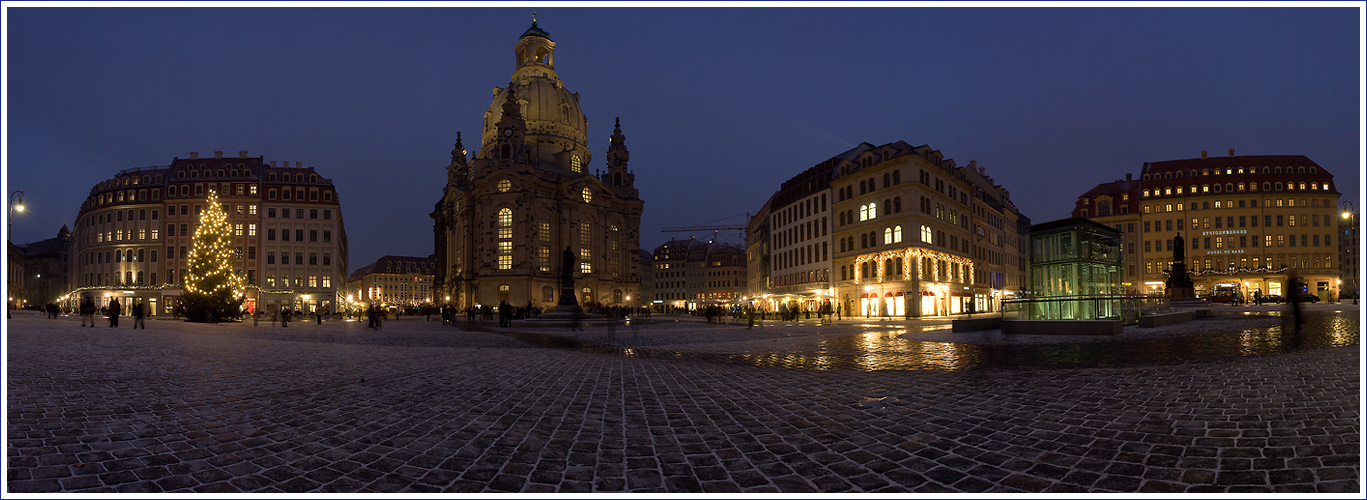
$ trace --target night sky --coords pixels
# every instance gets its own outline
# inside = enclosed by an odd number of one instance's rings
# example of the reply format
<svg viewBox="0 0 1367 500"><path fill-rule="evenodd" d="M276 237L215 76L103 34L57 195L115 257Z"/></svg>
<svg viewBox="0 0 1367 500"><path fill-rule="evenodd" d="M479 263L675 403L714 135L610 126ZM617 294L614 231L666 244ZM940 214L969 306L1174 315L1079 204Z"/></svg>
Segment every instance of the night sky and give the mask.
<svg viewBox="0 0 1367 500"><path fill-rule="evenodd" d="M476 150L483 112L514 69L512 47L537 11L539 24L556 43L556 70L589 117L593 168L602 168L614 117L620 117L644 207L640 245L647 250L683 233L660 233L661 227L743 222L743 214L756 212L784 180L861 142L928 144L961 165L976 159L1035 223L1067 217L1077 197L1095 185L1138 173L1143 162L1228 155L1306 155L1331 173L1344 199L1358 203L1361 161L1359 9L911 8L527 8L7 9L6 191L24 190L27 210L13 220L14 243L52 238L64 221L72 222L88 189L125 168L169 164L173 157L245 150L268 161L303 161L334 182L340 195L353 271L385 254L427 256L432 252L432 207L439 199L456 131L463 132L467 149Z"/></svg>

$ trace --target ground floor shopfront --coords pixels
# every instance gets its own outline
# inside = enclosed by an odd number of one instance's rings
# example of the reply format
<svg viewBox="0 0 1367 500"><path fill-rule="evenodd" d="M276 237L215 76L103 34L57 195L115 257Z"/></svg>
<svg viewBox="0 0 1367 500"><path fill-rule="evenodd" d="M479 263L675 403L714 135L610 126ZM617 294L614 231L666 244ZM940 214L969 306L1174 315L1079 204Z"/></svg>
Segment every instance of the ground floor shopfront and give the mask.
<svg viewBox="0 0 1367 500"><path fill-rule="evenodd" d="M1276 272L1267 272L1193 273L1192 279L1196 296L1225 302L1226 297L1236 297L1246 301L1252 301L1254 297L1271 295L1286 298L1291 297L1293 292L1312 295L1323 301L1337 300L1340 295L1341 282L1336 273L1321 269L1298 276L1301 282L1299 291L1292 291L1290 281L1297 276L1284 270ZM1144 283L1145 294L1165 294L1166 284L1161 281L1151 281Z"/></svg>
<svg viewBox="0 0 1367 500"><path fill-rule="evenodd" d="M175 309L180 303L181 289L177 286L160 287L90 287L79 289L62 297L62 306L71 310L78 310L81 301L89 297L98 309L105 309L113 302L119 302L121 310L126 314L132 311L131 306L146 304L149 316L175 315ZM336 312L333 307L338 302L332 293L301 293L289 290L265 290L250 286L243 294L243 310L250 314L260 311L269 313L287 308L296 311L309 312L322 311L326 313Z"/></svg>
<svg viewBox="0 0 1367 500"><path fill-rule="evenodd" d="M1001 302L1010 292L1000 290L982 289L959 283L951 283L920 281L895 281L866 285L847 285L837 287L838 303L843 315L857 317L900 317L904 318L923 317L939 317L966 314L999 312Z"/></svg>

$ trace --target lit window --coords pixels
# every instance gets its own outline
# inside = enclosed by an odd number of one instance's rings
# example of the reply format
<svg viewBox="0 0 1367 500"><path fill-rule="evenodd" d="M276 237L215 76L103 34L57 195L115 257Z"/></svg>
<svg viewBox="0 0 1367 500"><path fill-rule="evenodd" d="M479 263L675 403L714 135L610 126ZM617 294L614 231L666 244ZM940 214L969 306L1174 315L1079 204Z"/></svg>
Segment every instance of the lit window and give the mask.
<svg viewBox="0 0 1367 500"><path fill-rule="evenodd" d="M933 244L932 237L932 232L930 227L926 225L921 225L921 241L928 244Z"/></svg>
<svg viewBox="0 0 1367 500"><path fill-rule="evenodd" d="M324 275L321 279L321 284L322 288L330 288L331 284L330 275Z"/></svg>
<svg viewBox="0 0 1367 500"><path fill-rule="evenodd" d="M256 236L256 232L257 226L253 223L248 225L248 235L251 236Z"/></svg>
<svg viewBox="0 0 1367 500"><path fill-rule="evenodd" d="M582 195L584 203L588 203L592 201L592 192L589 188L585 187L582 191Z"/></svg>
<svg viewBox="0 0 1367 500"><path fill-rule="evenodd" d="M257 205L253 204L249 205L248 206L248 211L249 215L257 215Z"/></svg>
<svg viewBox="0 0 1367 500"><path fill-rule="evenodd" d="M241 223L238 223L234 225L234 235L237 236L242 236L243 234L243 226L245 226Z"/></svg>
<svg viewBox="0 0 1367 500"><path fill-rule="evenodd" d="M581 162L580 157L576 155L571 155L571 170L577 173L582 172L582 166Z"/></svg>
<svg viewBox="0 0 1367 500"><path fill-rule="evenodd" d="M511 181L506 179L504 180L500 180L497 184L497 188L498 192L508 192L511 188Z"/></svg>
<svg viewBox="0 0 1367 500"><path fill-rule="evenodd" d="M502 208L498 214L498 226L499 238L512 238L512 211L508 208Z"/></svg>

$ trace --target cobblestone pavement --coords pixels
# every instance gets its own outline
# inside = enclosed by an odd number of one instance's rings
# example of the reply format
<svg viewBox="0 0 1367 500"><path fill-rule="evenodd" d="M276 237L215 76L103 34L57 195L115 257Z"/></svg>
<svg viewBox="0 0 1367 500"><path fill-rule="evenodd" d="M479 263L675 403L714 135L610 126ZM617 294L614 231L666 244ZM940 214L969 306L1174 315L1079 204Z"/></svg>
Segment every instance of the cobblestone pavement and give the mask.
<svg viewBox="0 0 1367 500"><path fill-rule="evenodd" d="M412 318L389 322L378 333L353 322L293 323L287 328L245 324L198 325L151 320L147 330L80 328L78 318L18 313L7 324L7 490L11 492L1311 492L1361 492L1361 354L1357 312L1315 311L1305 340L1287 341L1277 317L1220 318L1147 331L1129 328L1117 339L1004 338L987 334L950 334L933 322L842 323L834 326L772 326L758 329L672 320L617 328L609 341L606 326L573 333L557 327L462 330ZM1113 354L1147 349L1142 356Z"/></svg>

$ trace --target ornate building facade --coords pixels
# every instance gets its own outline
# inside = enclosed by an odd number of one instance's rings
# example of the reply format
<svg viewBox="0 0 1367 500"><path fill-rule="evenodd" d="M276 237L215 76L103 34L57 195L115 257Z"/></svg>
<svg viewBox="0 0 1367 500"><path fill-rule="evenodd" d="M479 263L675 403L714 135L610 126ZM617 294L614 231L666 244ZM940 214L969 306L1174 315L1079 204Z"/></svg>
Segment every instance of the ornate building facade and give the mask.
<svg viewBox="0 0 1367 500"><path fill-rule="evenodd" d="M341 299L347 261L347 244L339 199L331 181L318 175L314 168L285 162L283 168L240 150L238 157L226 157L218 150L212 158L201 158L195 151L187 158L174 158L170 165L131 168L95 185L82 205L70 236L69 302L90 296L101 307L116 299L126 307L138 302L148 304L153 315L169 314L180 296L194 234L208 190L216 191L235 233L236 267L246 285L244 305L248 310L289 308L304 311L334 311Z"/></svg>
<svg viewBox="0 0 1367 500"><path fill-rule="evenodd" d="M1309 158L1300 155L1236 156L1231 149L1228 157L1212 157L1203 150L1200 158L1144 163L1137 187L1130 183L1106 193L1090 191L1079 198L1073 215L1098 219L1126 232L1126 282L1142 284L1141 293L1162 294L1173 259L1173 235L1182 234L1187 246L1185 255L1198 297L1242 296L1246 299L1257 293L1287 297L1292 293L1308 293L1325 301L1338 295L1340 285L1338 193L1331 174ZM1125 214L1107 213L1101 204L1127 207L1139 220ZM1287 285L1294 276L1305 281L1305 289L1293 292ZM1127 194L1133 202L1116 204L1114 196ZM1130 255L1139 255L1134 268L1129 267ZM1131 251L1131 234L1139 240Z"/></svg>
<svg viewBox="0 0 1367 500"><path fill-rule="evenodd" d="M576 298L581 305L640 306L639 224L643 205L628 166L629 154L618 122L606 154L606 170L590 172L591 158L587 142L587 121L579 105L579 94L568 91L553 69L555 44L535 22L515 43L516 68L507 87L494 89L495 96L484 117L479 150L469 159L458 132L443 194L433 211L435 259L434 296L449 297L455 307L494 306L502 302L551 308L559 302L562 256L567 248L575 258Z"/></svg>

